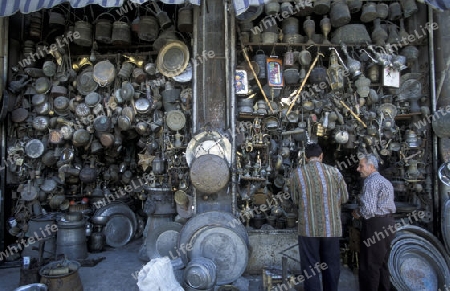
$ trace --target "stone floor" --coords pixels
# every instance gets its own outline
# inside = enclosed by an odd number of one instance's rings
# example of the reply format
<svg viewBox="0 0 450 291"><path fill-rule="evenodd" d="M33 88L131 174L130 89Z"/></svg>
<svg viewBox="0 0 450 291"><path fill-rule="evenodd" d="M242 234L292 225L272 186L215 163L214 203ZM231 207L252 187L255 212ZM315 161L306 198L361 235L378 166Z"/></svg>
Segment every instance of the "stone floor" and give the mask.
<svg viewBox="0 0 450 291"><path fill-rule="evenodd" d="M96 254L90 254L89 259L104 257L106 258L94 267L80 267L79 274L85 291L138 291L137 280L137 275L139 271L145 263L138 259L138 250L142 243L142 238L133 241L123 247L114 249L107 247L106 251ZM20 267L4 268L0 264L0 291L13 291L19 287L20 277ZM249 276L245 275L235 282L240 291L264 291L262 284L262 276ZM358 279L349 268L342 266L341 271L339 291L357 291ZM295 290L302 290L301 286L298 286Z"/></svg>

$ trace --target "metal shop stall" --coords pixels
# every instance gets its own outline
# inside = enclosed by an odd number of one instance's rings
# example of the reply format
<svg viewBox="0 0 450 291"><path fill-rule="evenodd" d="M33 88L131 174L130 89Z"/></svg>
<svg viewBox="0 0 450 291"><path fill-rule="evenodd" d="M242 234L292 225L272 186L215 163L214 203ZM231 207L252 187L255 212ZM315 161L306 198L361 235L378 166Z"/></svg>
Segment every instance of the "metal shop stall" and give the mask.
<svg viewBox="0 0 450 291"><path fill-rule="evenodd" d="M307 143L318 142L324 150L324 162L338 168L345 178L350 196L341 213L344 234L341 240L341 262L355 270L358 266L360 224L350 216L357 206L362 184L356 169L360 153L373 153L380 159L380 173L391 181L395 189L396 221L403 224L393 241L389 267L397 290L422 288L419 282L407 279L417 275L416 263L424 265L421 276L438 289L450 285L449 254L450 118L449 84L448 7L439 2L407 0L218 1L183 1L110 0L104 1L1 1L0 6L1 108L0 247L11 261L29 256L32 263L49 262L40 272L44 276L56 271L50 267L61 256L73 261L86 259L90 253L101 252L107 247L121 247L138 238L144 241L137 255L144 262L167 256L176 270L185 270L182 284L194 290L230 284L245 274L262 275L266 290L300 272L296 225L302 217L290 196L289 179L293 170L305 163L304 148ZM40 241L25 248L22 239ZM198 268L206 280L198 283Z"/></svg>

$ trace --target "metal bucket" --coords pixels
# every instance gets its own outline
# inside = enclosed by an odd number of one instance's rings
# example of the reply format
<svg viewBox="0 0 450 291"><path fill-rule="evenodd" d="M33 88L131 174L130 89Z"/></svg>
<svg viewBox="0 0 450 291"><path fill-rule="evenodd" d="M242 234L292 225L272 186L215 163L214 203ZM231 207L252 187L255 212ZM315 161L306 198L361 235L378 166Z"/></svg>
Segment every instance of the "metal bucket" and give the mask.
<svg viewBox="0 0 450 291"><path fill-rule="evenodd" d="M76 261L55 261L57 262L52 262L41 268L39 272L41 276L41 283L47 285L49 291L83 291L83 286L79 275L77 270L82 266Z"/></svg>
<svg viewBox="0 0 450 291"><path fill-rule="evenodd" d="M158 22L156 18L152 16L141 16L140 18L138 35L139 39L146 41L153 41L157 38L159 31L159 26Z"/></svg>
<svg viewBox="0 0 450 291"><path fill-rule="evenodd" d="M131 40L131 36L130 27L128 19L127 18L127 22L121 21L119 20L123 18L123 17L113 23L113 24L111 40L113 45L126 45L130 44Z"/></svg>
<svg viewBox="0 0 450 291"><path fill-rule="evenodd" d="M95 29L95 40L101 42L101 43L110 44L112 40L111 41L112 28L112 24L111 20L105 18L101 19L98 19L103 15L108 15L112 17L113 21L115 20L113 16L109 13L102 13L97 17L97 21Z"/></svg>
<svg viewBox="0 0 450 291"><path fill-rule="evenodd" d="M192 32L193 28L193 18L192 9L189 7L184 7L179 9L178 14L178 18L177 27L180 32Z"/></svg>
<svg viewBox="0 0 450 291"><path fill-rule="evenodd" d="M74 31L79 33L79 37L78 38L74 38L74 43L80 46L87 47L91 47L92 45L92 25L86 21L77 21L76 23L75 21Z"/></svg>
<svg viewBox="0 0 450 291"><path fill-rule="evenodd" d="M212 260L202 257L196 257L191 260L187 266L184 272L184 279L187 286L190 287L203 290L211 288L215 285L216 281L216 266Z"/></svg>
<svg viewBox="0 0 450 291"><path fill-rule="evenodd" d="M71 259L86 259L88 256L86 240L85 231L85 222L83 218L82 220L78 221L67 221L59 220L58 223L57 241L56 250L56 254L64 254L66 258Z"/></svg>

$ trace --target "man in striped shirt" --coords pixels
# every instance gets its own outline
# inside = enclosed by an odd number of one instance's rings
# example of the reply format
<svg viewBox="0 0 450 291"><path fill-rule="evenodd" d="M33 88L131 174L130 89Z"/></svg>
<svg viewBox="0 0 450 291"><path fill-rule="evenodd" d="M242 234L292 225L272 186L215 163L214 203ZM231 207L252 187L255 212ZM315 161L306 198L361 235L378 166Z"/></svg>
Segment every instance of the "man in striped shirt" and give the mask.
<svg viewBox="0 0 450 291"><path fill-rule="evenodd" d="M341 204L347 202L348 198L347 186L341 174L337 168L322 163L323 153L319 144L308 144L305 150L306 164L293 171L290 185L294 203L298 204L298 236L301 267L303 272L308 271L318 264L326 264L327 268L322 270L322 278L323 290L332 291L337 291L340 272L340 256L339 239L342 235L341 212ZM322 290L318 274L314 276L308 276L304 283L304 291Z"/></svg>
<svg viewBox="0 0 450 291"><path fill-rule="evenodd" d="M360 207L353 212L353 217L362 219L362 226L360 238L359 280L360 291L375 291L390 290L390 280L388 264L390 245L395 235L392 230L395 223L392 214L396 212L396 207L394 201L394 191L392 183L378 173L378 163L377 159L374 155L370 154L361 157L357 171L360 172L361 177L365 178L360 201ZM391 230L391 234L386 230Z"/></svg>

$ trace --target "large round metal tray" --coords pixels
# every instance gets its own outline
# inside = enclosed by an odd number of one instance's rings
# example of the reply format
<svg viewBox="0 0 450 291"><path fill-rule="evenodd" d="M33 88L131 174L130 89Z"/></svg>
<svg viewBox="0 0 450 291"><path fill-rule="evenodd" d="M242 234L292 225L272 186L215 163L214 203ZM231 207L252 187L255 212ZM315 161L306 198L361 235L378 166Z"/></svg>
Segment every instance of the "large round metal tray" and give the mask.
<svg viewBox="0 0 450 291"><path fill-rule="evenodd" d="M147 250L147 254L150 259L159 258L166 256L173 260L178 256L177 247L177 243L179 238L179 234L183 226L179 223L175 222L169 222L160 226L155 229L150 231L147 235L146 244Z"/></svg>
<svg viewBox="0 0 450 291"><path fill-rule="evenodd" d="M111 215L103 231L106 238L106 244L113 247L120 247L126 245L130 241L134 234L133 225L131 221L126 215L120 214Z"/></svg>
<svg viewBox="0 0 450 291"><path fill-rule="evenodd" d="M219 226L231 229L241 237L248 247L249 245L249 240L248 235L246 229L239 219L234 217L233 215L227 212L215 211L212 211L203 213L197 215L188 220L181 230L179 238L178 247L179 249L186 248L185 246L188 244L194 234L201 229L206 226ZM186 252L181 252L180 257L186 265L188 262L188 258Z"/></svg>
<svg viewBox="0 0 450 291"><path fill-rule="evenodd" d="M206 131L198 134L191 139L188 144L186 152L186 160L190 168L194 159L198 158L200 156L208 154L213 154L223 158L227 161L228 165L231 165L231 145L230 141L226 137L215 131Z"/></svg>
<svg viewBox="0 0 450 291"><path fill-rule="evenodd" d="M392 279L391 280L394 286L399 290L423 290L424 285L435 285L442 287L449 284L450 276L449 266L445 250L441 244L431 235L417 227L412 227L412 232L400 229L397 233L391 245L391 251L388 264ZM432 289L426 288L426 290L436 290L436 288ZM410 225L405 228L410 228Z"/></svg>
<svg viewBox="0 0 450 291"><path fill-rule="evenodd" d="M216 266L217 280L217 284L221 285L233 282L239 278L244 272L247 266L248 260L248 248L246 242L235 232L231 229L219 226L206 226L195 233L190 242L192 247L191 251L188 250L188 256L190 260L200 257L211 259Z"/></svg>
<svg viewBox="0 0 450 291"><path fill-rule="evenodd" d="M114 201L96 210L93 216L105 216L109 217L116 214L120 214L124 215L129 218L133 228L132 227L133 233L136 231L137 227L137 223L135 213L125 204L121 202L115 201Z"/></svg>

